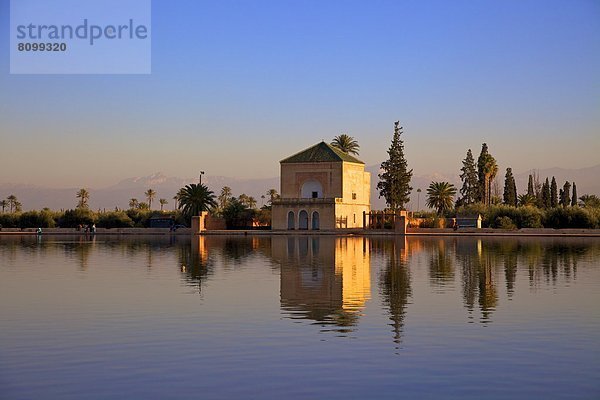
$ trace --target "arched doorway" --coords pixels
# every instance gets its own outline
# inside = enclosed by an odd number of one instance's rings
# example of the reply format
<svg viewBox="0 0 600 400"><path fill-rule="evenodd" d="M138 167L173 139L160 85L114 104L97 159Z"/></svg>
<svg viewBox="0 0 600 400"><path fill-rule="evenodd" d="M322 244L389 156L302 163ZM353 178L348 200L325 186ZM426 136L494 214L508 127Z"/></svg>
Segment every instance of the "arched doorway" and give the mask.
<svg viewBox="0 0 600 400"><path fill-rule="evenodd" d="M319 214L316 210L312 214L312 230L319 230L320 227Z"/></svg>
<svg viewBox="0 0 600 400"><path fill-rule="evenodd" d="M295 228L294 213L293 211L289 211L287 221L288 221L287 226L288 226L287 229L290 230L294 230Z"/></svg>
<svg viewBox="0 0 600 400"><path fill-rule="evenodd" d="M305 210L301 210L299 214L299 229L302 230L308 230L308 214Z"/></svg>

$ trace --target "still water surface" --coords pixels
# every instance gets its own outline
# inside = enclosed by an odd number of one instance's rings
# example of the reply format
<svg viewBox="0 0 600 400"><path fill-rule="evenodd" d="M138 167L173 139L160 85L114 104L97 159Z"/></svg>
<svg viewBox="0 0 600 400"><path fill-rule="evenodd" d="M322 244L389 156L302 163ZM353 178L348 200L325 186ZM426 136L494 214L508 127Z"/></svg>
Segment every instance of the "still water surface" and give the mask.
<svg viewBox="0 0 600 400"><path fill-rule="evenodd" d="M294 398L499 398L600 398L600 240L588 238L379 238L302 236L216 237L58 237L0 236L0 399L43 399Z"/></svg>

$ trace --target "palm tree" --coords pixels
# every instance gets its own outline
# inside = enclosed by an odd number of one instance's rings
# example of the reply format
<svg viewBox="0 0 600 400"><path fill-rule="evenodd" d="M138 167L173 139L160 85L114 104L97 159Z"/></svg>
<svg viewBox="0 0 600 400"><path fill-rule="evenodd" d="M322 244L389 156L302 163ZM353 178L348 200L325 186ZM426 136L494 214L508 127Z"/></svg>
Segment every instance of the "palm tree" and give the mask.
<svg viewBox="0 0 600 400"><path fill-rule="evenodd" d="M342 134L335 137L331 143L331 145L337 148L346 153L350 154L359 155L359 145L357 141L352 137L346 134Z"/></svg>
<svg viewBox="0 0 600 400"><path fill-rule="evenodd" d="M535 196L534 195L526 194L522 194L518 196L518 204L521 206L534 206L537 204L537 200Z"/></svg>
<svg viewBox="0 0 600 400"><path fill-rule="evenodd" d="M251 196L249 196L247 200L247 204L250 209L255 209L257 202L255 198Z"/></svg>
<svg viewBox="0 0 600 400"><path fill-rule="evenodd" d="M432 182L427 190L427 206L431 208L435 208L440 216L446 211L451 209L453 205L453 198L456 193L456 189L453 184L446 182Z"/></svg>
<svg viewBox="0 0 600 400"><path fill-rule="evenodd" d="M249 203L249 196L244 193L243 193L238 196L238 201L242 204L247 207L249 207L248 201Z"/></svg>
<svg viewBox="0 0 600 400"><path fill-rule="evenodd" d="M5 211L5 208L9 206L9 204L7 200L2 200L0 201L0 205L2 208L2 213L6 212Z"/></svg>
<svg viewBox="0 0 600 400"><path fill-rule="evenodd" d="M10 209L10 213L12 213L14 209L15 209L18 202L17 197L14 195L12 194L7 197Z"/></svg>
<svg viewBox="0 0 600 400"><path fill-rule="evenodd" d="M13 194L12 194L7 197L10 209L10 213L12 213L14 209L15 209L18 202L17 197Z"/></svg>
<svg viewBox="0 0 600 400"><path fill-rule="evenodd" d="M495 158L488 154L487 154L484 161L482 172L484 176L483 199L485 205L490 205L492 202L492 185L498 171L498 166L496 162Z"/></svg>
<svg viewBox="0 0 600 400"><path fill-rule="evenodd" d="M268 203L271 205L272 205L272 203L280 197L276 189L269 189L266 193L269 199Z"/></svg>
<svg viewBox="0 0 600 400"><path fill-rule="evenodd" d="M214 193L209 190L207 186L200 184L189 184L180 190L181 193L179 201L179 209L181 209L183 214L188 218L199 214L203 211L207 211L217 206Z"/></svg>
<svg viewBox="0 0 600 400"><path fill-rule="evenodd" d="M176 209L178 208L178 204L181 198L183 189L182 187L181 189L179 189L175 196L172 198L175 200L175 204L174 209Z"/></svg>
<svg viewBox="0 0 600 400"><path fill-rule="evenodd" d="M162 198L160 200L159 198L159 202L161 207L161 213L163 210L164 205L168 204L168 201L166 199Z"/></svg>
<svg viewBox="0 0 600 400"><path fill-rule="evenodd" d="M77 191L76 196L79 200L77 208L88 208L88 203L90 196L90 194L88 190L84 188L82 188Z"/></svg>
<svg viewBox="0 0 600 400"><path fill-rule="evenodd" d="M221 213L225 208L230 200L232 195L232 191L230 187L226 186L224 186L221 190L221 192L218 198L219 206Z"/></svg>
<svg viewBox="0 0 600 400"><path fill-rule="evenodd" d="M148 208L151 209L152 204L152 200L155 198L156 194L156 193L153 189L149 189L144 193L148 201Z"/></svg>
<svg viewBox="0 0 600 400"><path fill-rule="evenodd" d="M139 207L139 202L137 198L131 198L129 201L129 205L130 209L134 209Z"/></svg>

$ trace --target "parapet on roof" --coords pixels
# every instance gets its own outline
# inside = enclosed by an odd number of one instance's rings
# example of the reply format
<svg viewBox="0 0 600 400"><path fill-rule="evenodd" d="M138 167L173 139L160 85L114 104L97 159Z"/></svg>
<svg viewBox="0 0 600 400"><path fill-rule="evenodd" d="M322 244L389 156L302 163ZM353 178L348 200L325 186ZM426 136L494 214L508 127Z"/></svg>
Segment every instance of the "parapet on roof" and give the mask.
<svg viewBox="0 0 600 400"><path fill-rule="evenodd" d="M315 145L289 157L279 162L282 163L302 163L325 162L347 162L365 164L362 161L322 141Z"/></svg>

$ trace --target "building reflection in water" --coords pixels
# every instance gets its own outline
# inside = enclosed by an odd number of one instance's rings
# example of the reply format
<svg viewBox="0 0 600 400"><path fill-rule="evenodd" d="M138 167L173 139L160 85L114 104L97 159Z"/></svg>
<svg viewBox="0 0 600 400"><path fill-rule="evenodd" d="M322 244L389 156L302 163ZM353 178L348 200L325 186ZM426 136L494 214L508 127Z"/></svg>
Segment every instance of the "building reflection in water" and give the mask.
<svg viewBox="0 0 600 400"><path fill-rule="evenodd" d="M179 267L188 285L197 288L199 294L202 292L202 287L207 279L212 273L213 262L209 256L209 252L207 244L207 237L198 235L191 237L191 246L179 246L178 262Z"/></svg>
<svg viewBox="0 0 600 400"><path fill-rule="evenodd" d="M281 264L281 309L292 319L311 319L328 330L345 333L350 332L357 323L361 313L370 297L371 288L370 275L370 253L365 238L347 237L301 236L273 236L272 241L273 259Z"/></svg>
<svg viewBox="0 0 600 400"><path fill-rule="evenodd" d="M521 273L521 278L529 279L530 291L542 286L556 285L560 277L567 282L576 279L578 260L600 257L600 247L597 243L578 239L502 238L434 238L299 236L275 236L225 237L193 236L190 245L178 246L179 254L178 263L187 284L201 290L217 267L228 270L247 267L252 259L267 261L273 269L280 273L280 305L284 314L291 319L312 321L324 330L345 333L352 332L371 297L371 263L374 259L382 306L388 311L394 341L401 344L407 310L412 298L411 269L420 268L419 260L426 260L429 276L429 285L437 293L452 293L457 277L462 285L462 301L471 322L490 323L501 299L511 299L524 287L515 285ZM82 268L86 263L85 248L77 248L82 258ZM505 285L506 296L502 296L499 289Z"/></svg>

